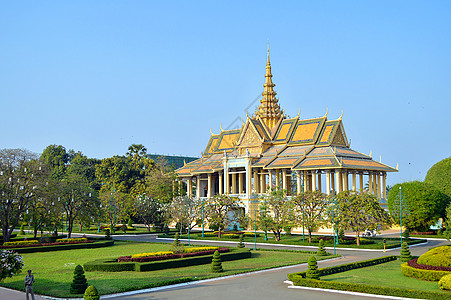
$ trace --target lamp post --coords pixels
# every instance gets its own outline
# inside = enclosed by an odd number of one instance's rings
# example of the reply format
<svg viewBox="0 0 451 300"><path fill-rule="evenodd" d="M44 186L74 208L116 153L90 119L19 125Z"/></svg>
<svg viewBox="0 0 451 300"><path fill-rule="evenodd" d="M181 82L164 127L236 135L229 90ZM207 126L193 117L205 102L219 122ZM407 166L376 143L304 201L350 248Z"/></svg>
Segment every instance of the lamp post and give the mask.
<svg viewBox="0 0 451 300"><path fill-rule="evenodd" d="M304 178L302 177L301 187L302 203L302 218L303 238L303 244L305 244L305 231L304 226L305 228L304 219L305 218L304 211L305 211L304 204Z"/></svg>
<svg viewBox="0 0 451 300"><path fill-rule="evenodd" d="M336 253L336 247L335 230L335 222L334 218L335 210L335 199L333 191L331 191L332 199L332 210L333 232L334 251L334 256ZM338 237L337 235L337 239L338 241Z"/></svg>
<svg viewBox="0 0 451 300"><path fill-rule="evenodd" d="M257 210L258 200L254 200L254 209L255 213L254 224L254 250L256 250L257 234Z"/></svg>
<svg viewBox="0 0 451 300"><path fill-rule="evenodd" d="M189 213L190 207L189 198L190 197L186 196L186 200L187 214L187 223L188 239L188 244L190 247L190 228Z"/></svg>
<svg viewBox="0 0 451 300"><path fill-rule="evenodd" d="M398 194L399 200L400 217L400 231L401 247L403 242L402 227L402 188L400 185L399 190L399 196Z"/></svg>
<svg viewBox="0 0 451 300"><path fill-rule="evenodd" d="M205 199L203 199L202 204L202 237L204 237L204 211Z"/></svg>
<svg viewBox="0 0 451 300"><path fill-rule="evenodd" d="M102 206L102 204L100 204L98 218L98 228L97 233L100 233L100 217Z"/></svg>

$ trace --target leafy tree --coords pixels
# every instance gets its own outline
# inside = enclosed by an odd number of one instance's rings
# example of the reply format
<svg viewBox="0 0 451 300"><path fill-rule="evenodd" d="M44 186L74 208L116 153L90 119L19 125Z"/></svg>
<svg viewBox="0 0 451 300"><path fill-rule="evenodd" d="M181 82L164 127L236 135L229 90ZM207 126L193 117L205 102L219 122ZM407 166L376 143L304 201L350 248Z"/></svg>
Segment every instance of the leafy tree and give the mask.
<svg viewBox="0 0 451 300"><path fill-rule="evenodd" d="M403 225L410 230L425 231L432 225L436 223L439 218L445 216L445 208L450 201L449 197L444 194L432 185L427 183L417 181L413 181L395 185L390 191L388 195L387 205L391 215L396 215L399 209L394 205L398 198L400 187L402 187L402 201L406 203L409 209L409 215L402 218ZM394 222L399 223L399 218L394 218Z"/></svg>
<svg viewBox="0 0 451 300"><path fill-rule="evenodd" d="M128 149L127 156L137 158L139 159L146 155L148 149L141 144L133 144L128 147Z"/></svg>
<svg viewBox="0 0 451 300"><path fill-rule="evenodd" d="M86 179L76 174L68 174L68 176L60 182L59 189L61 203L65 212L68 225L68 237L71 237L74 221L81 216L89 216L94 217L96 214L98 205L93 197L94 190L90 186Z"/></svg>
<svg viewBox="0 0 451 300"><path fill-rule="evenodd" d="M360 245L360 232L361 232L367 229L372 230L376 230L380 227L384 228L391 225L391 219L387 212L383 209L375 196L368 193L363 193L363 194L347 191L338 194L337 197L337 217L340 228L350 229L356 232L357 241L357 245Z"/></svg>
<svg viewBox="0 0 451 300"><path fill-rule="evenodd" d="M451 157L439 161L435 164L429 169L425 178L425 182L433 185L449 197L451 197Z"/></svg>
<svg viewBox="0 0 451 300"><path fill-rule="evenodd" d="M219 232L218 236L221 238L221 233L230 223L237 222L242 224L245 217L241 212L240 208L239 199L235 197L231 197L223 194L221 195L218 194L213 197L206 200L205 207L205 213L209 224L213 224L218 226Z"/></svg>
<svg viewBox="0 0 451 300"><path fill-rule="evenodd" d="M270 214L270 212L266 204L262 202L259 206L259 212L257 220L257 225L259 229L264 231L265 235L265 240L268 240L267 236L267 232L271 230L271 228L273 220Z"/></svg>
<svg viewBox="0 0 451 300"><path fill-rule="evenodd" d="M171 202L173 198L180 195L177 190L173 193L173 182L175 179L175 174L171 168L167 166L167 161L164 159L157 159L154 165L151 169L146 172L145 182L146 190L146 194L153 198L157 199L161 203L165 204Z"/></svg>
<svg viewBox="0 0 451 300"><path fill-rule="evenodd" d="M327 220L326 211L329 204L329 200L326 195L318 191L308 191L297 195L294 200L297 210L297 214L299 218L297 222L299 226L304 226L308 231L309 239L309 243L313 242L312 241L312 232L321 227L327 224Z"/></svg>
<svg viewBox="0 0 451 300"><path fill-rule="evenodd" d="M286 191L281 189L277 189L270 192L263 200L263 205L267 207L271 212L269 216L269 226L271 230L274 233L276 242L280 240L281 231L286 227L293 225L295 221L294 202L286 196Z"/></svg>
<svg viewBox="0 0 451 300"><path fill-rule="evenodd" d="M73 152L72 150L69 154L66 150L62 145L48 145L43 151L40 157L41 161L46 165L47 165L51 173L51 176L55 179L60 179L64 178L66 169L66 165L70 162Z"/></svg>
<svg viewBox="0 0 451 300"><path fill-rule="evenodd" d="M179 196L174 198L172 202L163 206L164 213L167 220L170 221L181 224L180 229L181 234L183 228L187 228L191 229L197 225L197 220L202 217L202 205L204 205L203 200L197 198L193 198L185 196Z"/></svg>
<svg viewBox="0 0 451 300"><path fill-rule="evenodd" d="M146 226L147 230L150 231L152 224L160 224L162 220L162 216L163 212L162 210L162 206L160 202L144 194L136 196L134 208L135 206L135 213L136 211L135 217Z"/></svg>
<svg viewBox="0 0 451 300"><path fill-rule="evenodd" d="M9 241L14 228L18 225L22 214L24 214L33 201L39 198L45 188L47 175L46 169L37 159L37 155L27 150L21 149L2 149L0 152L0 221L5 242Z"/></svg>
<svg viewBox="0 0 451 300"><path fill-rule="evenodd" d="M175 235L174 240L171 246L172 251L175 253L182 253L184 250L184 245L180 242L179 238L179 234L178 231Z"/></svg>
<svg viewBox="0 0 451 300"><path fill-rule="evenodd" d="M444 224L445 229L444 234L445 238L449 241L451 238L451 204L449 204L446 208L446 216Z"/></svg>

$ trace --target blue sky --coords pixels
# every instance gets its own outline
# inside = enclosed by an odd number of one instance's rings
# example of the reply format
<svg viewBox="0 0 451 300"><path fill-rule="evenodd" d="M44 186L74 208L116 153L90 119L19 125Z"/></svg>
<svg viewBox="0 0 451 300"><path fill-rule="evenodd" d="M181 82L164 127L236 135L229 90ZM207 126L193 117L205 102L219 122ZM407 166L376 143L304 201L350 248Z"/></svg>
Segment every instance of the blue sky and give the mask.
<svg viewBox="0 0 451 300"><path fill-rule="evenodd" d="M369 154L371 150L374 158L395 167L398 162L400 173L388 175L388 184L409 180L423 180L427 171L435 162L450 156L451 144L449 118L451 95L451 1L9 1L0 3L0 92L2 128L0 135L0 148L24 148L39 153L49 144L58 144L79 151L90 157L101 158L124 154L131 143L142 143L153 153L198 156L204 150L212 129L213 133L240 123L233 120L246 116L245 110L259 96L263 89L267 41L270 41L273 78L281 105L289 116L295 116L301 108L301 118L324 116L327 106L330 119L338 118L342 110L346 133L353 149Z"/></svg>

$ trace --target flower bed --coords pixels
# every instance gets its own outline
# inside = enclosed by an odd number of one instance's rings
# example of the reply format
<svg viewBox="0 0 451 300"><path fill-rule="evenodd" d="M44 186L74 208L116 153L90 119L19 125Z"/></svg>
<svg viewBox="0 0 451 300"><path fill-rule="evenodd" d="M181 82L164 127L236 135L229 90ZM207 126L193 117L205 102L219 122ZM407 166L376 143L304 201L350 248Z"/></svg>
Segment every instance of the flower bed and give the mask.
<svg viewBox="0 0 451 300"><path fill-rule="evenodd" d="M414 258L416 259L409 260L408 263L409 266L417 269L430 270L444 271L448 271L451 272L451 267L439 266L435 266L422 264L418 264L417 262L418 258Z"/></svg>
<svg viewBox="0 0 451 300"><path fill-rule="evenodd" d="M139 257L127 256L119 257L116 262L146 262L157 261L182 258L207 255L213 254L217 249L221 253L225 253L230 251L229 248L205 247L206 248L214 248L216 249L205 250L201 250L194 252L174 253L170 251L165 252L155 253L157 255L149 256L137 256Z"/></svg>
<svg viewBox="0 0 451 300"><path fill-rule="evenodd" d="M60 239L55 242L51 243L39 243L38 241L34 240L23 241L9 242L3 244L0 248L4 249L15 248L23 248L28 247L47 246L62 245L71 244L90 243L94 242L93 240L89 240L85 238L75 238L73 239Z"/></svg>

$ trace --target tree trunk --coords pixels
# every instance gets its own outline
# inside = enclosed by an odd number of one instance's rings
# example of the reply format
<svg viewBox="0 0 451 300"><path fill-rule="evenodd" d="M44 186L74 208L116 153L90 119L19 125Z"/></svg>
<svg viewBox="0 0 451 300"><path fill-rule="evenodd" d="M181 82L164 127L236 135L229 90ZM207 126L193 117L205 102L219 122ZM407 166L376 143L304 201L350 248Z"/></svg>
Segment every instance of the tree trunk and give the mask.
<svg viewBox="0 0 451 300"><path fill-rule="evenodd" d="M309 243L312 243L312 236L310 228L308 231L309 241Z"/></svg>
<svg viewBox="0 0 451 300"><path fill-rule="evenodd" d="M221 238L221 227L219 227L218 232L218 237Z"/></svg>
<svg viewBox="0 0 451 300"><path fill-rule="evenodd" d="M357 246L360 246L360 240L359 231L357 231Z"/></svg>
<svg viewBox="0 0 451 300"><path fill-rule="evenodd" d="M274 231L275 239L275 241L280 241L280 231Z"/></svg>

